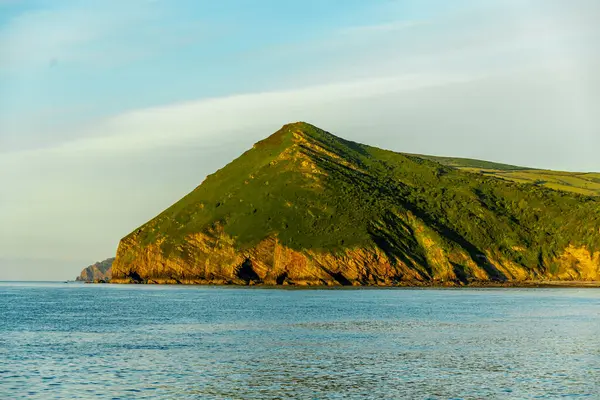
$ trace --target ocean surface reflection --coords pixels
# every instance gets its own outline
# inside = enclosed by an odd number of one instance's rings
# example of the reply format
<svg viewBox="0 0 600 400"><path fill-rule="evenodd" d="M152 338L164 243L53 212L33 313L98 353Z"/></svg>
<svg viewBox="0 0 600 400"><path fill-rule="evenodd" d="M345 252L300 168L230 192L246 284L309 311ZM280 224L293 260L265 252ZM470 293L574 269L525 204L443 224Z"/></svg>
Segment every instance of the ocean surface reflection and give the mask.
<svg viewBox="0 0 600 400"><path fill-rule="evenodd" d="M472 398L540 398L577 397L600 398L600 289L328 290L294 290L165 286L130 286L63 284L0 283L0 399L100 398L255 399L295 398L318 399L359 398L421 398L425 399Z"/></svg>

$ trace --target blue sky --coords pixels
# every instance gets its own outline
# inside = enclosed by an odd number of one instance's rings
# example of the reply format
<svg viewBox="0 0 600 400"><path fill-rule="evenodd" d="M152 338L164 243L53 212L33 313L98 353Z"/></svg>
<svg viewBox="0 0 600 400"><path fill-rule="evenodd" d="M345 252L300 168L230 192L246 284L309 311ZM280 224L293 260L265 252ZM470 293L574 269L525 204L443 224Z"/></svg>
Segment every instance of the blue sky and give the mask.
<svg viewBox="0 0 600 400"><path fill-rule="evenodd" d="M71 279L83 265L114 255L119 239L192 189L206 176L288 121L305 120L346 138L400 151L471 157L560 170L600 171L600 67L600 4L595 0L469 0L189 1L133 0L125 1L0 0L0 182L0 279Z"/></svg>
<svg viewBox="0 0 600 400"><path fill-rule="evenodd" d="M33 147L56 142L56 136L46 137L40 133L23 136L21 132L27 128L39 130L30 120L40 118L59 127L131 109L240 93L291 88L311 82L311 76L328 64L335 63L334 56L321 46L343 47L350 38L343 38L346 28L392 23L421 21L435 11L440 12L445 1L416 3L411 2L319 1L286 2L274 1L133 1L53 1L43 2L7 1L2 10L1 60L0 101L2 118L23 129L7 136L5 146L16 148ZM335 75L316 80L329 82Z"/></svg>

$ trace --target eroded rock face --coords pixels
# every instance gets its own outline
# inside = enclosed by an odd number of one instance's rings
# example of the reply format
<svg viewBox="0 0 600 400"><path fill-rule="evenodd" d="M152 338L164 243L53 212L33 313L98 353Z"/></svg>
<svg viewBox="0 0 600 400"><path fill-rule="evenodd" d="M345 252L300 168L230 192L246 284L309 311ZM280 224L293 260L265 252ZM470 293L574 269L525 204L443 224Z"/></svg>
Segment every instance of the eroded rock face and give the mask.
<svg viewBox="0 0 600 400"><path fill-rule="evenodd" d="M316 251L296 251L280 244L275 236L265 239L255 247L242 251L236 251L233 246L220 247L213 238L195 235L185 247L186 259L175 257L164 257L159 246L148 246L142 254L135 254L142 247L134 241L123 241L119 248L119 253L124 255L123 259L132 259L136 261L128 264L117 261L113 266L113 283L131 283L135 282L154 283L236 284L243 285L255 284L276 285L372 285L382 284L391 285L402 281L420 281L424 279L419 273L411 270L402 264L392 265L386 255L376 248L366 249L348 249L338 254L324 253Z"/></svg>
<svg viewBox="0 0 600 400"><path fill-rule="evenodd" d="M112 265L115 259L116 258L110 258L103 261L95 263L83 269L80 275L76 279L77 281L94 282L107 282L111 280L112 276Z"/></svg>
<svg viewBox="0 0 600 400"><path fill-rule="evenodd" d="M343 140L308 124L300 123L287 125L205 180L199 187L168 209L121 240L112 270L112 283L155 283L265 285L459 285L490 282L503 283L554 280L600 280L600 200L477 176L412 156L395 153Z"/></svg>
<svg viewBox="0 0 600 400"><path fill-rule="evenodd" d="M512 261L495 258L491 251L474 259L465 251L446 252L430 239L425 245L426 265L419 265L416 261L392 258L376 246L343 250L338 252L298 251L281 245L275 237L269 237L255 247L241 251L234 249L232 238L226 238L225 245L218 242L226 237L221 231L218 237L198 234L191 237L183 249L187 257L164 257L159 245L143 246L132 238L122 241L119 248L117 260L113 265L113 283L223 284L249 285L350 286L391 286L437 284L444 285L463 285L471 283L498 282L511 283L529 281L600 281L600 251L593 254L584 247L577 248L570 246L554 259L547 261L555 268L544 272L527 268Z"/></svg>

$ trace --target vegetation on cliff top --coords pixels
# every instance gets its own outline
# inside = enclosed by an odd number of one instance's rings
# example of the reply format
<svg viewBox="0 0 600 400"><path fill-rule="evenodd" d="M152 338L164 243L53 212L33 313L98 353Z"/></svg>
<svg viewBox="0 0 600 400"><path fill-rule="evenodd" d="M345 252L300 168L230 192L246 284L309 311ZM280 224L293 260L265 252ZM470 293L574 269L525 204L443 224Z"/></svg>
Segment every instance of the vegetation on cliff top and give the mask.
<svg viewBox="0 0 600 400"><path fill-rule="evenodd" d="M559 190L592 196L600 196L600 173L589 173L543 170L472 159L418 155L419 157L438 162L441 164L454 167L469 172L481 174L519 183L526 183L549 188Z"/></svg>
<svg viewBox="0 0 600 400"><path fill-rule="evenodd" d="M220 170L211 175L196 189L148 223L130 234L143 246L159 243L164 255L185 260L187 256L185 243L189 235L199 232L208 233L219 225L234 241L233 246L240 250L251 248L267 237L276 237L281 244L294 250L339 253L345 249L376 246L392 259L401 260L431 275L434 271L426 246L415 231L427 231L427 237L449 253L458 249L466 253L493 278L502 278L503 274L495 269L482 254L491 254L539 274L559 272L560 266L554 260L569 246L600 250L600 200L595 197L548 189L540 185L523 184L482 174L470 173L459 168L486 167L506 172L531 170L499 164L478 164L473 160L445 159L397 153L345 140L306 123L288 124ZM462 267L455 265L458 276Z"/></svg>

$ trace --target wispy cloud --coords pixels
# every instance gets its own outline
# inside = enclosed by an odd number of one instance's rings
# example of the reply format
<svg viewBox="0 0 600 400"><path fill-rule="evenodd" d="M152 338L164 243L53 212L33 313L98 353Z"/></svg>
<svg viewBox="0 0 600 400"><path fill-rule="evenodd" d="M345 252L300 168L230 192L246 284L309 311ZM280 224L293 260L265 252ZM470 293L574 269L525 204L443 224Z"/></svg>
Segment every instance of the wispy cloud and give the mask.
<svg viewBox="0 0 600 400"><path fill-rule="evenodd" d="M100 121L96 121L82 133L79 138L42 149L12 153L14 154L64 153L75 152L104 153L108 154L137 152L170 146L177 146L190 140L211 139L224 132L237 131L241 126L267 124L273 126L295 120L304 115L309 116L317 108L343 102L349 102L380 97L385 95L468 81L478 78L472 75L457 75L410 74L397 76L322 85L292 90L245 94L175 104L131 111Z"/></svg>

